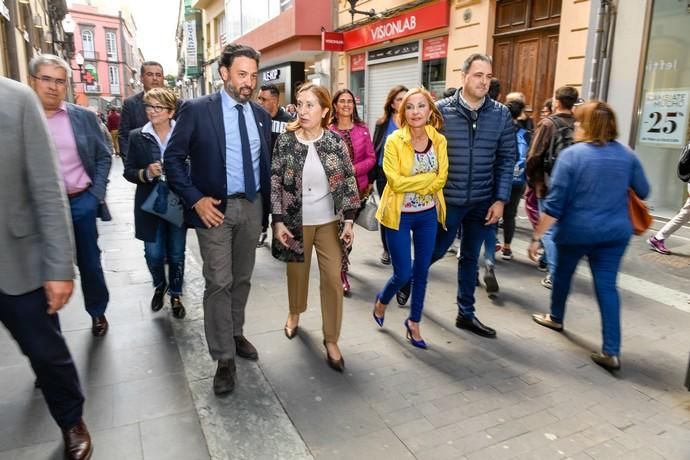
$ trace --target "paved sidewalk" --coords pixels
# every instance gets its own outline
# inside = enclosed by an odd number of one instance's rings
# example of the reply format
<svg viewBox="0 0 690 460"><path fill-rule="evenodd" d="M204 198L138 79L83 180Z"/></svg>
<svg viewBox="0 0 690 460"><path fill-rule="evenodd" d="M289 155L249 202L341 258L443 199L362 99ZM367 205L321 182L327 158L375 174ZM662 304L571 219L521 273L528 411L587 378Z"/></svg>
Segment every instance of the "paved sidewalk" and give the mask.
<svg viewBox="0 0 690 460"><path fill-rule="evenodd" d="M60 318L87 393L86 417L96 442L95 459L310 459L410 458L427 459L690 459L690 393L682 386L690 348L690 322L685 285L690 269L690 232L684 230L671 239L675 255L662 258L649 251L641 238L635 239L627 253L620 282L623 305L623 371L613 376L591 363L588 352L601 346L599 313L586 272L577 277L568 306L566 333L559 334L533 324L530 313L547 310L549 292L538 284L542 275L525 259L526 224L522 220L514 247L515 261L497 263L500 297L490 301L481 288L477 292L477 316L498 330L498 339L484 339L454 328L456 259L451 255L432 267L422 332L430 347L426 351L412 348L405 339L402 324L408 310L390 304L384 328L378 328L370 316L374 298L392 269L379 264L379 234L357 228L352 270L353 297L346 299L341 344L347 371L339 375L327 367L322 342L317 267L313 267L308 311L301 318L299 336L290 342L281 331L287 314L285 265L273 259L267 247L258 251L245 333L260 351L259 363L238 360L238 385L233 395L217 399L210 390L214 368L205 346L201 305L203 283L195 234L189 232L185 295L189 315L182 322L172 318L168 307L153 315L148 306L152 290L141 243L133 238L132 207L133 186L121 178L121 163L115 162L108 194L114 221L100 226L106 274L112 297L108 315L112 327L107 337L95 340L90 334L90 323L78 292ZM0 459L61 459L60 433L47 412L40 393L33 389L33 373L4 330L0 328L0 344L5 352L0 358Z"/></svg>

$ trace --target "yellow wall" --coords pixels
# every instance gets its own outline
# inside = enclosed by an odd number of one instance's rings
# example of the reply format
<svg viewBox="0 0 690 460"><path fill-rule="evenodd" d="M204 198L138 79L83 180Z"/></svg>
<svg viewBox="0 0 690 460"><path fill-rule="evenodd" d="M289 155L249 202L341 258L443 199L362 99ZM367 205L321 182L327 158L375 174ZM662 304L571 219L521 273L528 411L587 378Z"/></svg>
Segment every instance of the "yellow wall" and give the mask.
<svg viewBox="0 0 690 460"><path fill-rule="evenodd" d="M493 35L495 23L496 0L450 0L450 22L448 32L449 38L446 75L448 86L457 86L460 81L460 72L463 61L472 53L480 52L489 54L493 52ZM559 44L554 88L567 84L578 88L582 87L590 8L590 0L563 0L559 36ZM334 90L349 85L348 79L349 57L343 53L334 53L336 64L336 75L334 81ZM410 2L398 0L368 0L357 3L357 9L367 11L373 8L378 12L393 7L399 6ZM347 10L349 6L346 0L337 0L338 18L337 28L351 23L351 18ZM365 18L361 15L356 15L355 20ZM436 31L429 36L438 35Z"/></svg>
<svg viewBox="0 0 690 460"><path fill-rule="evenodd" d="M561 16L561 22L559 34L558 51L554 89L566 85L575 87L581 92L584 76L585 58L587 43L587 37L589 29L589 18L591 5L589 0L563 0Z"/></svg>
<svg viewBox="0 0 690 460"><path fill-rule="evenodd" d="M204 60L207 61L218 56L221 50L221 46L219 40L219 35L215 19L225 11L225 5L224 0L214 0L202 3L206 6L201 8L203 25L202 28L203 32ZM206 83L213 80L211 66L206 66L204 70Z"/></svg>

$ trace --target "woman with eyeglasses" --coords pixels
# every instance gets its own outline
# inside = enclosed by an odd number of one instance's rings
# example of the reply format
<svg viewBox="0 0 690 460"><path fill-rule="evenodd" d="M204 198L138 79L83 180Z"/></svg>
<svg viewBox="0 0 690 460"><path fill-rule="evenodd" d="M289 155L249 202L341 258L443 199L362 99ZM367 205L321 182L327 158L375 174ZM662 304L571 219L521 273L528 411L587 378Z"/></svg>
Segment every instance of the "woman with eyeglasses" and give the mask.
<svg viewBox="0 0 690 460"><path fill-rule="evenodd" d="M398 85L391 88L388 93L384 105L384 113L376 122L373 137L373 143L376 154L376 165L373 171L372 177L376 184L376 188L380 198L386 185L386 177L383 171L383 163L384 147L387 139L390 134L399 128L398 121L398 112L404 97L408 90L404 85ZM380 232L383 251L380 258L381 263L385 265L390 265L391 261L385 236L384 226L380 226Z"/></svg>
<svg viewBox="0 0 690 460"><path fill-rule="evenodd" d="M560 332L564 329L565 310L573 275L580 259L587 256L601 315L603 342L602 351L591 353L591 360L610 371L620 368L621 333L620 328L620 300L616 284L621 261L633 233L628 207L629 188L643 200L649 193L649 185L639 159L628 147L616 141L618 135L615 114L609 105L600 101L590 101L579 107L575 114L575 144L560 152L552 174L549 189L538 224L534 232L528 254L533 261L537 261L539 243L545 232L553 225L557 256L553 279L550 313L533 315L534 321L543 326Z"/></svg>
<svg viewBox="0 0 690 460"><path fill-rule="evenodd" d="M164 180L164 164L166 147L175 127L174 117L177 98L173 92L165 88L153 88L146 92L143 98L146 114L149 122L142 127L131 131L128 143L128 153L125 158L124 178L137 185L134 201L135 237L144 242L144 252L147 264L153 280L154 292L151 302L151 310L156 312L162 309L166 290L170 297L172 313L175 318L181 319L185 317L185 308L181 300L184 274L186 238L187 230L185 226L179 227L153 214L143 211L141 207L155 187L158 181ZM168 277L166 282L165 266L166 260L168 265Z"/></svg>
<svg viewBox="0 0 690 460"><path fill-rule="evenodd" d="M364 206L372 188L369 174L375 165L376 159L370 134L366 125L360 118L358 114L353 93L348 89L341 89L334 94L332 101L333 115L329 129L339 134L346 146L354 169L358 187L361 205ZM343 286L344 294L348 297L351 289L347 273L349 264L347 253L343 258L341 274L341 279ZM351 247L346 251L349 255Z"/></svg>

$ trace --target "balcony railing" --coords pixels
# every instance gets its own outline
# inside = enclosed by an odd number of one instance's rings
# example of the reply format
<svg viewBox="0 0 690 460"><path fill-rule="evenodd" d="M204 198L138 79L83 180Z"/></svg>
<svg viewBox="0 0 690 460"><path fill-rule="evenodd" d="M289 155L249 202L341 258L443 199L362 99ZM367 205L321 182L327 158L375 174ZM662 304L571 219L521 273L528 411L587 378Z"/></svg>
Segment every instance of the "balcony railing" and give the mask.
<svg viewBox="0 0 690 460"><path fill-rule="evenodd" d="M99 53L92 50L82 50L82 56L83 56L85 60L99 60L100 58Z"/></svg>
<svg viewBox="0 0 690 460"><path fill-rule="evenodd" d="M110 84L110 91L111 95L120 95L121 93L121 88L119 84Z"/></svg>

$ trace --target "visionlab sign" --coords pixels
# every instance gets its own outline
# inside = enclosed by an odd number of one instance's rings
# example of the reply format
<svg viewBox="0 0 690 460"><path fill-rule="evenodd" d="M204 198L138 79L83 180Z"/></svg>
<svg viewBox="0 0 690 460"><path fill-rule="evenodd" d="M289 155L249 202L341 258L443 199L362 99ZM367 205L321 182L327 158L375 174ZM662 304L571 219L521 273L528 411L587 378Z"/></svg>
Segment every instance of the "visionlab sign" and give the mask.
<svg viewBox="0 0 690 460"><path fill-rule="evenodd" d="M449 22L449 7L448 0L441 0L433 4L405 12L397 16L373 22L352 30L344 32L344 49L347 51L409 36L448 26Z"/></svg>

